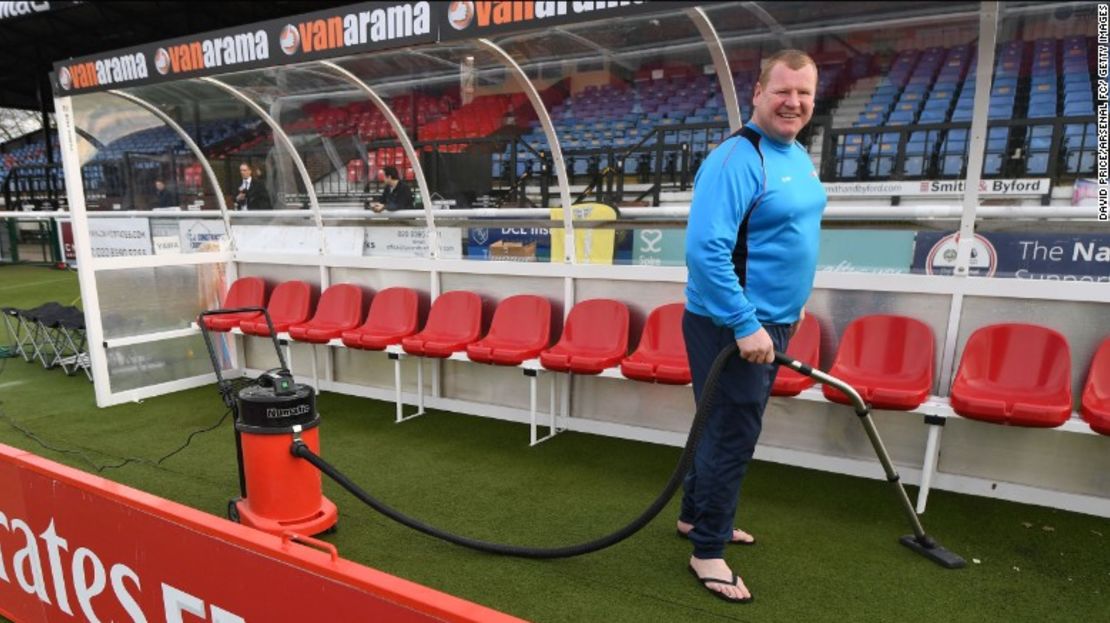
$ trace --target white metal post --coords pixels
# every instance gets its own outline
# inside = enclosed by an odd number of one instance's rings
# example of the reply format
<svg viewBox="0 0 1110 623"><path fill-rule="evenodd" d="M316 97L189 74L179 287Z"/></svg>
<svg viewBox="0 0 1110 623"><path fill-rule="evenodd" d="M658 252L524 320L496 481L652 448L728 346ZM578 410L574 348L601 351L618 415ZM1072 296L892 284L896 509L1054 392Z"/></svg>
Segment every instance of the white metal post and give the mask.
<svg viewBox="0 0 1110 623"><path fill-rule="evenodd" d="M685 10L686 15L692 20L705 41L711 56L718 79L727 113L730 131L734 132L740 129L742 124L736 91L726 53L722 43L714 27L702 8L698 7L693 7Z"/></svg>
<svg viewBox="0 0 1110 623"><path fill-rule="evenodd" d="M979 184L981 179L986 141L989 101L997 37L998 1L981 2L980 9L978 54L973 115L968 146L967 173L966 177L955 267L955 275L967 276L969 272L970 257L974 239L976 209L979 201Z"/></svg>
<svg viewBox="0 0 1110 623"><path fill-rule="evenodd" d="M925 512L928 495L937 466L939 455L940 443L943 421L939 424L928 424L928 434L916 507L916 512L920 514Z"/></svg>
<svg viewBox="0 0 1110 623"><path fill-rule="evenodd" d="M507 52L488 39L482 38L477 40L478 44L498 56L509 69L510 73L525 92L535 110L542 129L551 148L553 165L559 185L560 199L563 210L564 232L564 262L570 264L576 263L576 253L569 183L559 140L549 114L538 92L523 70Z"/></svg>
<svg viewBox="0 0 1110 623"><path fill-rule="evenodd" d="M110 377L106 359L106 351L98 292L96 284L81 168L77 148L77 138L72 97L54 99L60 152L62 158L68 204L71 216L79 283L86 325L87 345L97 405L103 407L108 405L111 397Z"/></svg>

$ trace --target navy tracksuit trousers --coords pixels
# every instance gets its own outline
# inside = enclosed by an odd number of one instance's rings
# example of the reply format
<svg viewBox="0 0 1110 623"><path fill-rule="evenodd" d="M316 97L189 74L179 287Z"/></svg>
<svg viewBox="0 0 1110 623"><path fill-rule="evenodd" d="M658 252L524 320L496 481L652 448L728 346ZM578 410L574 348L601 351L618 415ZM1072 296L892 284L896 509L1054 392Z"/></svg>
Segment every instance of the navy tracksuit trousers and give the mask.
<svg viewBox="0 0 1110 623"><path fill-rule="evenodd" d="M701 559L722 558L725 544L730 540L742 482L761 431L762 417L778 367L773 364L752 364L736 356L727 364L720 377L715 407L697 447L693 466L685 478L680 520L695 525L690 537L694 545L694 556ZM709 318L686 310L683 319L683 331L692 377L695 399L700 400L711 365L721 350L736 339L731 328L718 326ZM778 351L785 352L790 335L790 325L768 324L764 326Z"/></svg>

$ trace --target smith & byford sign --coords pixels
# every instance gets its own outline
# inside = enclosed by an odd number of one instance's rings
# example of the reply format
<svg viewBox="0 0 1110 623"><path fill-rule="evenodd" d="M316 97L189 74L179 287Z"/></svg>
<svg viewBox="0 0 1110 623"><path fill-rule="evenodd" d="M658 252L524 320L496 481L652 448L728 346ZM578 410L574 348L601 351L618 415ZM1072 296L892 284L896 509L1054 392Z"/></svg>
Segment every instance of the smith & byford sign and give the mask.
<svg viewBox="0 0 1110 623"><path fill-rule="evenodd" d="M823 183L829 197L903 196L959 196L964 193L967 183L963 180L923 180L919 181L860 182L845 182ZM1028 179L998 179L980 180L979 185L979 195L991 195L1038 196L1050 193L1050 180L1046 178L1032 178Z"/></svg>

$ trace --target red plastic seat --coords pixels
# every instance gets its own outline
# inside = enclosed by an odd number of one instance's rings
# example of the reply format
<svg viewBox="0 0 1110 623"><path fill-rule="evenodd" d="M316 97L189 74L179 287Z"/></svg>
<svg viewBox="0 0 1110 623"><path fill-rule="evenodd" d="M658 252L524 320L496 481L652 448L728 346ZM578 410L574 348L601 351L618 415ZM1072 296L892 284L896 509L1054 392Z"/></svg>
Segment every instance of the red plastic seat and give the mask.
<svg viewBox="0 0 1110 623"><path fill-rule="evenodd" d="M297 341L313 343L325 343L340 336L344 331L358 327L362 312L362 289L352 284L334 284L322 294L315 313L311 320L291 326L289 330L290 337Z"/></svg>
<svg viewBox="0 0 1110 623"><path fill-rule="evenodd" d="M1081 403L1081 415L1093 430L1104 435L1110 435L1110 337L1101 343L1094 356L1082 396Z"/></svg>
<svg viewBox="0 0 1110 623"><path fill-rule="evenodd" d="M1008 323L984 327L974 332L967 341L949 398L953 409L963 417L1001 424L1031 427L1058 427L1070 418L1072 409L1069 347L1063 335L1051 329L1036 325Z"/></svg>
<svg viewBox="0 0 1110 623"><path fill-rule="evenodd" d="M878 409L911 410L917 407L929 396L933 383L934 337L930 328L922 322L909 317L893 315L872 315L858 318L849 323L841 340L839 349L829 374L844 381L856 389L865 402ZM826 384L822 389L826 399L845 404L852 404L847 396Z"/></svg>
<svg viewBox="0 0 1110 623"><path fill-rule="evenodd" d="M452 291L440 295L433 303L424 329L416 334L402 339L401 343L405 352L414 355L430 357L445 358L454 353L465 349L467 345L477 340L481 329L482 304L479 295L468 291Z"/></svg>
<svg viewBox="0 0 1110 623"><path fill-rule="evenodd" d="M683 385L691 383L691 375L682 331L683 303L674 303L658 307L649 314L638 346L634 353L623 360L620 365L622 374L628 378L649 382Z"/></svg>
<svg viewBox="0 0 1110 623"><path fill-rule="evenodd" d="M628 341L629 311L622 302L608 299L593 299L578 303L572 309L566 320L562 336L556 346L540 353L540 362L546 369L581 374L598 374L608 368L616 366L627 355Z"/></svg>
<svg viewBox="0 0 1110 623"><path fill-rule="evenodd" d="M418 295L413 289L400 287L393 287L382 290L372 299L366 322L358 328L342 332L341 337L343 343L349 347L372 350L382 350L390 345L400 343L402 339L416 332L418 323Z"/></svg>
<svg viewBox="0 0 1110 623"><path fill-rule="evenodd" d="M513 366L520 365L523 361L537 357L541 351L550 345L551 303L544 297L532 295L518 295L507 298L499 304L494 314L488 335L466 347L468 357L473 361L492 364Z"/></svg>
<svg viewBox="0 0 1110 623"><path fill-rule="evenodd" d="M820 362L820 345L821 333L819 323L812 314L807 314L801 323L795 335L791 338L786 352L787 356L812 366L818 366ZM795 396L812 386L815 381L811 378L784 366L780 366L770 393L774 396Z"/></svg>
<svg viewBox="0 0 1110 623"><path fill-rule="evenodd" d="M263 307L265 303L266 285L264 280L258 277L242 277L232 283L220 307L226 309L248 307ZM258 312L242 312L207 316L203 319L207 329L213 331L226 332L240 325L241 321L262 318L262 314Z"/></svg>
<svg viewBox="0 0 1110 623"><path fill-rule="evenodd" d="M305 281L294 280L279 284L271 294L267 309L276 332L280 333L288 331L291 326L301 323L308 319L311 313L312 305L311 287ZM261 316L253 320L245 320L240 323L240 329L246 334L260 336L270 336L269 330L265 318Z"/></svg>

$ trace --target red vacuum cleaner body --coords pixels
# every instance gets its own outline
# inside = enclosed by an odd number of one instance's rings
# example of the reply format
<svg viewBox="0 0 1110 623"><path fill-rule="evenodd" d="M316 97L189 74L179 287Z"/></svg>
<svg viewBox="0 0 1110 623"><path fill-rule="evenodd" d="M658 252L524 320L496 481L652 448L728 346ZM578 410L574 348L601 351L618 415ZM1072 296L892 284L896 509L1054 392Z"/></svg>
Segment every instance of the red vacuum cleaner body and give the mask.
<svg viewBox="0 0 1110 623"><path fill-rule="evenodd" d="M294 384L290 375L275 375L266 382L244 388L237 394L238 416L235 426L240 439L243 497L232 500L229 506L229 518L249 526L278 535L288 532L313 535L333 529L338 519L337 506L322 495L321 474L311 464L294 456L289 450L295 438L299 438L314 452L319 452L319 434L320 418L316 411L314 390L304 385Z"/></svg>

